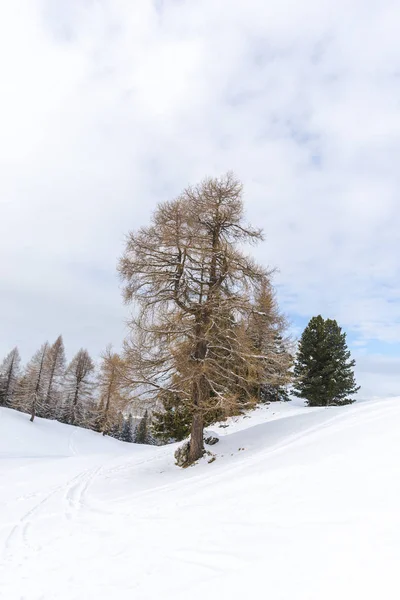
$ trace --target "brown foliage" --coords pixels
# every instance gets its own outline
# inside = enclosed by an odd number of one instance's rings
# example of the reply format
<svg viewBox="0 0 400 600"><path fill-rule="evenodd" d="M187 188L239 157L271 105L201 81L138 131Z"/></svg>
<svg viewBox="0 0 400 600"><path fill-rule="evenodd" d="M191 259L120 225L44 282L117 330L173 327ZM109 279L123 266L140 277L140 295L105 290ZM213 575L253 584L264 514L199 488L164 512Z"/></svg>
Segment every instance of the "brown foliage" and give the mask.
<svg viewBox="0 0 400 600"><path fill-rule="evenodd" d="M102 361L98 378L98 383L100 394L99 416L97 420L97 429L105 436L117 422L119 417L126 407L128 402L123 383L124 364L120 356L116 353L111 351L111 347L107 347L106 351L102 355Z"/></svg>
<svg viewBox="0 0 400 600"><path fill-rule="evenodd" d="M129 234L125 251L118 268L125 284L124 293L126 303L135 302L136 313L131 322L131 334L125 343L126 379L135 390L135 396L154 402L160 391L168 391L178 396L192 411L192 428L189 462L196 460L203 454L203 426L205 413L218 409L230 415L244 399L251 402L254 389L265 371L261 366L265 358L261 349L257 351L250 333L249 320L254 308L254 298L269 280L271 272L257 264L240 249L246 243L255 243L262 239L261 231L244 224L241 184L231 173L219 179L206 179L197 186L187 188L176 200L158 205L149 226Z"/></svg>

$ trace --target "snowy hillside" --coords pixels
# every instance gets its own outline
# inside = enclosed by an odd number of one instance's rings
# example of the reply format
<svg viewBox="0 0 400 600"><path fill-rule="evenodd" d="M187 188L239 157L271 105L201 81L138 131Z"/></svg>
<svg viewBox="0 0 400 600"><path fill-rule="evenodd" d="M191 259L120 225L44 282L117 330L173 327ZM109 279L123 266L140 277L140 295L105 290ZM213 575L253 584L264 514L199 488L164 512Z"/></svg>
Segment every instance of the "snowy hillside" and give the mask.
<svg viewBox="0 0 400 600"><path fill-rule="evenodd" d="M269 598L276 600L399 599L400 587L396 574L400 543L400 399L357 403L343 408L310 409L291 403L263 407L243 419L232 420L228 427L211 427L221 441L208 449L217 457L207 456L200 464L182 471L173 465L174 446L152 447L124 444L84 430L38 419L32 424L27 416L0 408L0 596L1 600L205 599Z"/></svg>

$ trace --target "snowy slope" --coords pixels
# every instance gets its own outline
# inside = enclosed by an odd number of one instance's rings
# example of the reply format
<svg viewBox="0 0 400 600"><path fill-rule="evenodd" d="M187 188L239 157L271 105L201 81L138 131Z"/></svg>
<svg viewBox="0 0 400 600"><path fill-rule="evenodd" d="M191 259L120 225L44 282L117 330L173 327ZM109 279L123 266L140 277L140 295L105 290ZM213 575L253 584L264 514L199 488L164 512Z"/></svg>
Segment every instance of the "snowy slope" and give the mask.
<svg viewBox="0 0 400 600"><path fill-rule="evenodd" d="M15 411L0 408L0 460L7 457L14 458L20 457L25 458L66 457L79 454L107 453L111 451L119 452L121 445L116 440L76 427L67 426L57 422L40 419L36 419L33 425L27 417Z"/></svg>
<svg viewBox="0 0 400 600"><path fill-rule="evenodd" d="M0 598L6 600L68 600L139 599L270 598L274 600L399 599L400 591L396 570L400 547L400 398L327 409L308 409L293 403L260 408L247 418L232 419L228 427L213 426L210 430L220 435L220 443L210 448L217 460L209 464L210 456L194 467L182 471L173 465L174 446L147 447L125 444L82 430L38 419L31 425L27 416L0 408Z"/></svg>

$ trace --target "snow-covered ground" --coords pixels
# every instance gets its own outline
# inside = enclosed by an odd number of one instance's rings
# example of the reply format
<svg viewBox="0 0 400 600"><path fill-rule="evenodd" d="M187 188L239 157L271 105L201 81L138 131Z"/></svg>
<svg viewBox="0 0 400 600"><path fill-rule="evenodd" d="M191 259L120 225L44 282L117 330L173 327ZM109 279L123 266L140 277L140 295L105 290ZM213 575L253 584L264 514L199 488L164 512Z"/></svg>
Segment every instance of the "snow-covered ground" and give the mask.
<svg viewBox="0 0 400 600"><path fill-rule="evenodd" d="M211 427L222 439L209 449L217 456L210 464L210 455L198 465L185 470L174 467L173 455L176 446L150 447L124 444L87 431L38 419L32 424L27 416L0 408L0 598L6 600L138 600L207 599L335 600L400 599L400 586L397 575L400 552L400 399L365 402L342 408L309 409L292 402L260 408L245 418L232 419L228 427Z"/></svg>

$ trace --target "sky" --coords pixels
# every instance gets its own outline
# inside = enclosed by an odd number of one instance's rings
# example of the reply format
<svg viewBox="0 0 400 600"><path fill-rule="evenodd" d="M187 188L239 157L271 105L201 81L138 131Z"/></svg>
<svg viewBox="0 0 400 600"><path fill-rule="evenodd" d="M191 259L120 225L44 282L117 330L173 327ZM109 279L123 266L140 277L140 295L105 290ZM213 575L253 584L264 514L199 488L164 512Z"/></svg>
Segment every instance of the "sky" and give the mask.
<svg viewBox="0 0 400 600"><path fill-rule="evenodd" d="M400 46L398 42L399 0L228 0L68 0L15 0L0 4L0 356L18 344L25 361L44 342L62 333L70 357L83 345L96 357L110 342L118 349L126 332L127 308L123 306L116 268L127 233L147 223L157 203L174 198L188 184L232 170L243 182L247 220L264 229L265 241L253 252L263 264L278 268L275 280L280 305L291 321L293 333L298 336L313 315L335 318L347 333L363 397L400 394L400 166Z"/></svg>

